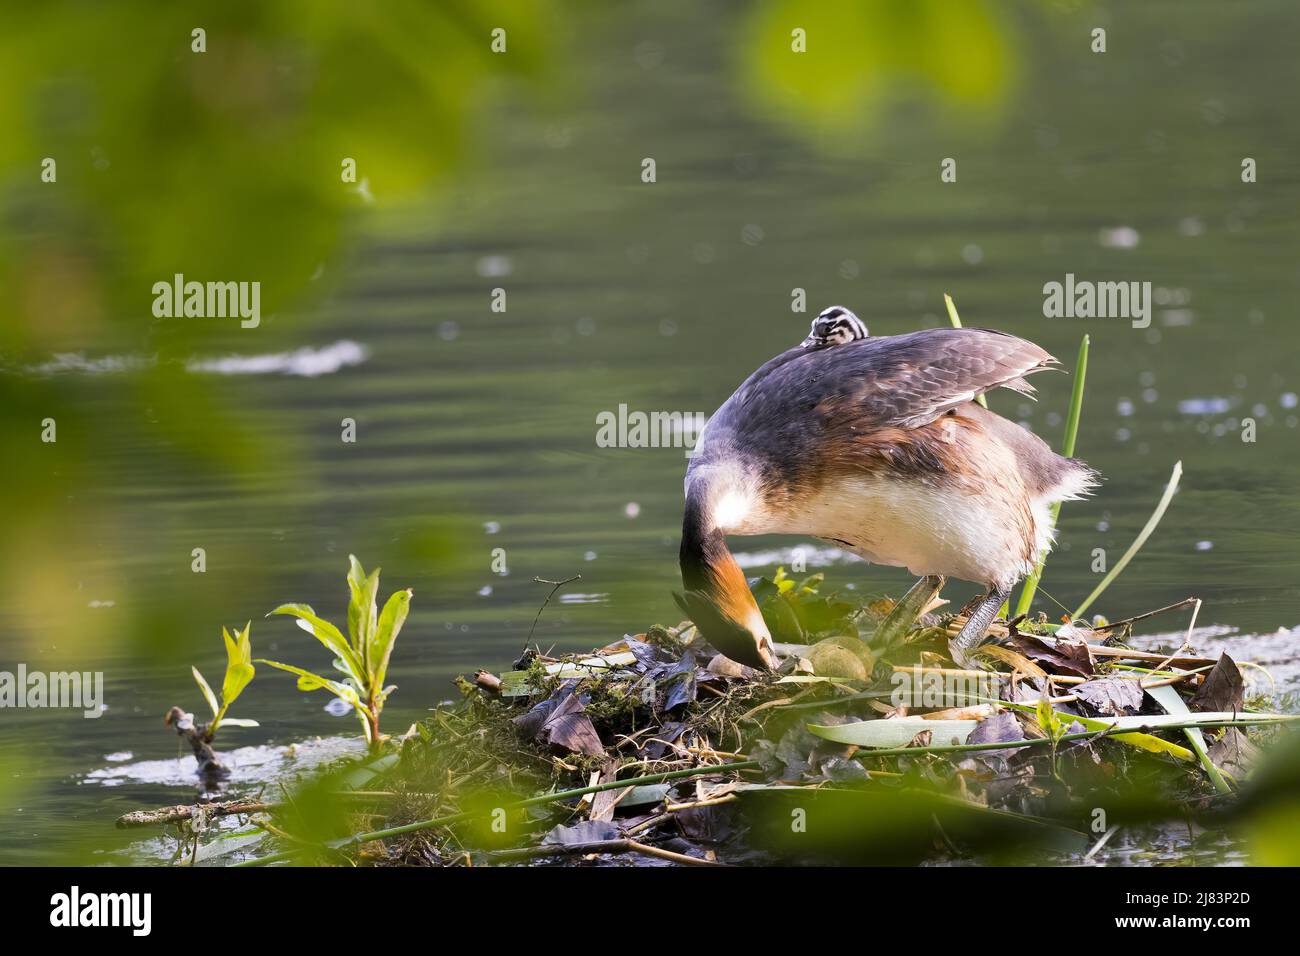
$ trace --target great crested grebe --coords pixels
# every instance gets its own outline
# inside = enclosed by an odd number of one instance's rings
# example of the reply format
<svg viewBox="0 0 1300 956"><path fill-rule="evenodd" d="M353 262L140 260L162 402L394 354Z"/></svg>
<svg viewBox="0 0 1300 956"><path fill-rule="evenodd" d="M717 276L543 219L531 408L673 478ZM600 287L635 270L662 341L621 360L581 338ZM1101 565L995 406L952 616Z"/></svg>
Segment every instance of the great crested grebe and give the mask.
<svg viewBox="0 0 1300 956"><path fill-rule="evenodd" d="M777 666L771 637L738 564L727 548L726 534L797 534L824 539L877 564L906 567L916 575L945 575L977 583L989 589L952 643L963 651L979 642L1011 590L1051 545L1050 503L1085 495L1098 477L1084 462L1056 455L1041 438L977 404L976 396L1000 386L1028 395L1034 390L1023 377L1057 362L1037 345L1005 333L982 329L934 329L893 336L869 337L863 324L851 311L835 305L816 316L807 339L756 369L708 421L688 467L680 560L684 586L683 607L708 641L731 660L766 670Z"/></svg>

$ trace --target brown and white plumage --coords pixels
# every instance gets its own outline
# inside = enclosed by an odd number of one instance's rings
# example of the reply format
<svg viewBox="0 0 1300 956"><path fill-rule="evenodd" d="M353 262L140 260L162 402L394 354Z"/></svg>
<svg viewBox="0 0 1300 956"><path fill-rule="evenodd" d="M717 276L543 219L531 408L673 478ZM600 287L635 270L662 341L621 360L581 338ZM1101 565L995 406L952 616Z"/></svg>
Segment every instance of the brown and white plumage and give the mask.
<svg viewBox="0 0 1300 956"><path fill-rule="evenodd" d="M873 338L849 311L838 306L821 313L804 343L773 358L750 376L709 420L686 474L686 506L681 558L687 608L707 638L726 655L753 666L771 667L770 636L724 541L727 534L796 533L830 540L873 562L974 581L1001 595L1030 570L1050 543L1049 504L1085 493L1096 477L1084 463L1058 456L1038 437L976 404L975 397L999 386L1027 394L1034 391L1024 377L1054 365L1055 359L1035 344L995 330L940 329Z"/></svg>

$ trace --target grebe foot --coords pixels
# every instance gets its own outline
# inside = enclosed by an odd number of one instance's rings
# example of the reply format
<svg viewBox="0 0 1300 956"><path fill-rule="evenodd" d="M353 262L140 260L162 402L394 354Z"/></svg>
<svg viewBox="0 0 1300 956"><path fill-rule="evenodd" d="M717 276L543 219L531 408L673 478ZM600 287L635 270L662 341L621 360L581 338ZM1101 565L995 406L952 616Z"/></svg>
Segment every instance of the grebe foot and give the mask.
<svg viewBox="0 0 1300 956"><path fill-rule="evenodd" d="M992 624L1004 602L1009 598L1010 588L993 586L972 612L958 634L951 642L952 647L961 651L968 651L981 642L988 628Z"/></svg>

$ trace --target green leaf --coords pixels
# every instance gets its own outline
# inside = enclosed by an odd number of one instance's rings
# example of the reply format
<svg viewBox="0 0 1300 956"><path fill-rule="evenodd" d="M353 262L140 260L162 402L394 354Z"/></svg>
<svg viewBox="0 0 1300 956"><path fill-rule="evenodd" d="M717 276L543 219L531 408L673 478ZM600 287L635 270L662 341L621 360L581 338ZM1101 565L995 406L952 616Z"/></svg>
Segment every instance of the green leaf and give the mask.
<svg viewBox="0 0 1300 956"><path fill-rule="evenodd" d="M378 587L379 569L376 569L368 578L356 557L349 554L349 565L348 582L351 595L348 612L348 627L352 646L361 660L365 658L365 652L374 630L377 618L376 603Z"/></svg>
<svg viewBox="0 0 1300 956"><path fill-rule="evenodd" d="M222 702L227 707L236 700L255 676L255 669L252 664L239 664L227 668L222 687Z"/></svg>
<svg viewBox="0 0 1300 956"><path fill-rule="evenodd" d="M1048 697L1044 696L1037 701L1036 716L1040 728L1046 736L1053 740L1058 740L1064 733L1066 729L1060 717L1053 707Z"/></svg>
<svg viewBox="0 0 1300 956"><path fill-rule="evenodd" d="M318 617L310 606L301 604L284 604L271 611L270 615L285 614L295 616L303 627L311 633L329 650L345 662L358 686L364 686L364 668L357 654L336 626Z"/></svg>
<svg viewBox="0 0 1300 956"><path fill-rule="evenodd" d="M242 663L246 664L251 663L251 645L249 637L251 622L247 622L245 628L233 637L223 626L223 637L225 642L228 658L228 666Z"/></svg>
<svg viewBox="0 0 1300 956"><path fill-rule="evenodd" d="M1219 793L1229 793L1232 789L1218 768L1209 757L1203 733L1200 728L1185 728L1184 732L1202 766ZM1186 718L1192 715L1190 710L1175 688L1171 685L1148 687L1144 690L1169 714Z"/></svg>
<svg viewBox="0 0 1300 956"><path fill-rule="evenodd" d="M1063 733L1076 721L1088 732L1113 731L1107 737L1153 753L1165 754L1189 762L1197 758L1192 751L1144 731L1190 723L1213 725L1247 717L1258 723L1291 722L1300 718L1290 715L1258 713L1204 712L1206 713L1094 717L1060 714L1045 719L1059 721ZM931 720L919 717L870 720L836 726L807 725L807 729L815 735L834 742L866 747L890 749L907 746L916 733L928 729L934 731L934 746L947 746L950 737L960 736L962 742L976 722ZM1004 701L987 701L1008 708L1037 715L1038 704ZM957 725L968 725L964 734Z"/></svg>
<svg viewBox="0 0 1300 956"><path fill-rule="evenodd" d="M772 634L789 643L804 643L809 639L801 624L795 606L789 601L788 588L784 588L762 606L765 620ZM785 582L781 582L777 586L782 589Z"/></svg>
<svg viewBox="0 0 1300 956"><path fill-rule="evenodd" d="M250 621L236 639L223 627L223 639L225 643L228 657L228 662L222 686L222 703L226 708L235 701L255 675L255 669L251 663L251 645L249 639Z"/></svg>
<svg viewBox="0 0 1300 956"><path fill-rule="evenodd" d="M380 569L376 567L366 579L362 593L363 607L362 619L364 624L358 654L363 661L367 658L367 649L374 637L379 613L378 606L378 597Z"/></svg>
<svg viewBox="0 0 1300 956"><path fill-rule="evenodd" d="M355 555L349 554L349 569L347 578L351 592L355 598L362 590L366 577L364 570L359 561Z"/></svg>
<svg viewBox="0 0 1300 956"><path fill-rule="evenodd" d="M256 663L263 663L298 676L297 686L299 690L307 692L324 688L357 708L361 707L360 699L355 689L346 684L332 680L291 665L264 659L258 659Z"/></svg>
<svg viewBox="0 0 1300 956"><path fill-rule="evenodd" d="M1129 727L1158 729L1162 723L1179 722L1169 720L1164 716L1130 716L1097 718L1074 715L1063 715L1069 719L1065 726L1065 731L1074 722L1081 724L1086 731L1098 732ZM1192 752L1155 735L1139 731L1108 734L1108 739L1114 739L1153 753L1163 753L1185 761L1194 759ZM1038 706L1016 702L1000 701L1000 706L1037 714Z"/></svg>
<svg viewBox="0 0 1300 956"><path fill-rule="evenodd" d="M1162 738L1143 732L1127 732L1108 735L1114 739L1153 753L1163 753L1180 760L1189 761L1193 759L1192 753L1186 749ZM1074 717L1088 731L1100 731L1109 729L1110 724L1099 722L1091 718Z"/></svg>
<svg viewBox="0 0 1300 956"><path fill-rule="evenodd" d="M377 618L376 601L378 586L379 568L368 576L355 556L349 554L349 565L348 582L351 595L348 612L348 624L351 641L359 659L364 660L366 656L366 649L373 634Z"/></svg>
<svg viewBox="0 0 1300 956"><path fill-rule="evenodd" d="M937 745L962 744L977 725L977 720L933 720L920 717L905 717L886 719L876 719L831 726L809 724L807 729L815 735L832 742L870 748L893 748L907 746L917 734L927 730L932 731L932 742Z"/></svg>
<svg viewBox="0 0 1300 956"><path fill-rule="evenodd" d="M258 721L251 719L232 718L228 717L222 719L222 726L233 726L251 728L260 726Z"/></svg>
<svg viewBox="0 0 1300 956"><path fill-rule="evenodd" d="M1035 718L1040 728L1046 736L1050 737L1054 722L1053 718L1054 712L1049 698L1044 694L1037 702L1035 710Z"/></svg>
<svg viewBox="0 0 1300 956"><path fill-rule="evenodd" d="M382 687L392 650L398 635L408 615L410 600L414 591L408 588L394 593L387 601L379 618L373 639L370 645L369 668L375 687Z"/></svg>
<svg viewBox="0 0 1300 956"><path fill-rule="evenodd" d="M192 667L192 673L196 682L201 690L210 707L214 717L219 713L219 707L216 696L207 682L196 667Z"/></svg>

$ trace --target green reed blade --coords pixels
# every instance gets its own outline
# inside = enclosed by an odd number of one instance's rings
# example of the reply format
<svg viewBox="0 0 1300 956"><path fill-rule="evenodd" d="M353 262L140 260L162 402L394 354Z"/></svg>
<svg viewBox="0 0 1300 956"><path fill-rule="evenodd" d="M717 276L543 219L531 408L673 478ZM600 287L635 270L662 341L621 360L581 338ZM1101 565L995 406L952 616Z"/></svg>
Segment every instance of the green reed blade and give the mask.
<svg viewBox="0 0 1300 956"><path fill-rule="evenodd" d="M945 293L944 299L950 321L953 327L957 329L963 328L960 318L952 298L949 294ZM975 400L983 407L987 409L988 405L984 394L976 395Z"/></svg>
<svg viewBox="0 0 1300 956"><path fill-rule="evenodd" d="M1084 391L1090 340L1086 333L1082 339L1077 359L1062 451L1064 457L1073 457L1077 437ZM1043 572L1047 555L1043 554L1040 558L1034 570L1025 581L1016 608L1016 617L1028 614ZM1050 529L1055 529L1060 514L1061 502L1056 502L1050 508Z"/></svg>
<svg viewBox="0 0 1300 956"><path fill-rule="evenodd" d="M1182 464L1179 460L1175 465L1161 499L1144 527L1124 554L1092 592L1074 612L1071 619L1080 617L1102 592L1116 579L1132 558L1142 547L1162 518L1180 482L1182 471Z"/></svg>

